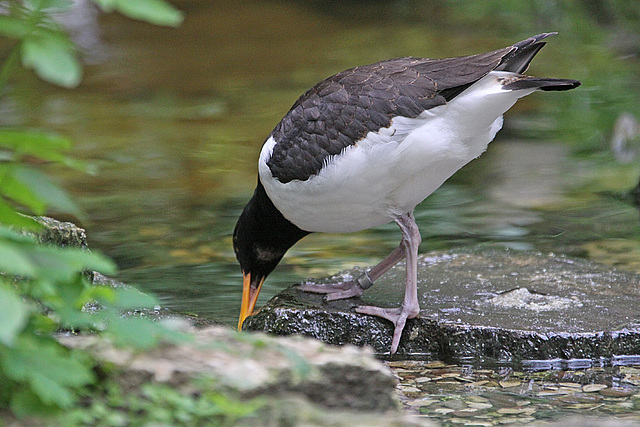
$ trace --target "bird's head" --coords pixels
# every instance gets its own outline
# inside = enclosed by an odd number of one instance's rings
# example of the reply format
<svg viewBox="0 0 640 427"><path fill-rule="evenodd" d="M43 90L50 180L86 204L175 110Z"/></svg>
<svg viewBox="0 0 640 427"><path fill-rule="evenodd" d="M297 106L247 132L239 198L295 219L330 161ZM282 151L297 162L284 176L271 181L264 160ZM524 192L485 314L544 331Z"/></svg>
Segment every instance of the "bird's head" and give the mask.
<svg viewBox="0 0 640 427"><path fill-rule="evenodd" d="M262 184L259 182L252 198L245 207L236 224L233 237L233 245L235 253L243 274L243 293L238 327L240 331L245 318L253 313L260 290L266 278L275 268L289 248L308 233L300 229L282 216L267 195Z"/></svg>

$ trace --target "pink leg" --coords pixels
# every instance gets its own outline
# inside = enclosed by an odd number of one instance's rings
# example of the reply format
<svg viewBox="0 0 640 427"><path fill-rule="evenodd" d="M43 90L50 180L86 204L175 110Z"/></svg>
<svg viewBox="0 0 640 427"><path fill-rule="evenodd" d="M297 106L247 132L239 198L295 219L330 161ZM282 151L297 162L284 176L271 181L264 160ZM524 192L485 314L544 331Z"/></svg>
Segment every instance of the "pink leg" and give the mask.
<svg viewBox="0 0 640 427"><path fill-rule="evenodd" d="M401 308L384 308L373 306L361 306L356 308L357 313L367 314L382 317L394 323L394 333L390 352L392 354L397 351L402 333L407 319L417 317L420 311L417 294L417 265L418 249L421 239L419 229L412 215L413 214L405 214L395 220L402 232L402 239L401 246L404 248L406 256L406 284L404 300Z"/></svg>
<svg viewBox="0 0 640 427"><path fill-rule="evenodd" d="M340 283L318 284L302 284L298 287L303 291L315 293L322 293L326 294L326 300L328 301L353 297L361 296L365 290L372 286L376 280L402 259L405 255L405 249L402 241L399 246L394 250L378 264L371 269L352 281Z"/></svg>

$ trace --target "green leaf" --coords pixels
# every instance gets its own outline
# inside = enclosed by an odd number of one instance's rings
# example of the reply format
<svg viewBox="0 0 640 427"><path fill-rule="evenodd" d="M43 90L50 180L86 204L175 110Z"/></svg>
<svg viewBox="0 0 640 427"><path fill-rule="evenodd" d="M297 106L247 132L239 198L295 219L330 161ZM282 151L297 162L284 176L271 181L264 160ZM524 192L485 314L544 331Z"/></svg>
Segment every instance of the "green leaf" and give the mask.
<svg viewBox="0 0 640 427"><path fill-rule="evenodd" d="M108 275L117 273L117 268L114 262L109 258L96 252L92 252L78 248L73 248L67 247L65 248L49 247L48 250L54 250L59 255L61 259L68 263L79 271L85 270L96 271Z"/></svg>
<svg viewBox="0 0 640 427"><path fill-rule="evenodd" d="M71 8L74 3L70 0L31 0L28 2L32 3L34 9L39 10L46 10L49 12L62 12L67 10Z"/></svg>
<svg viewBox="0 0 640 427"><path fill-rule="evenodd" d="M134 19L142 20L152 24L168 26L179 26L183 20L183 13L170 4L162 0L138 0L134 1L128 0L115 0L115 9L124 15Z"/></svg>
<svg viewBox="0 0 640 427"><path fill-rule="evenodd" d="M82 354L69 351L53 339L49 337L26 336L22 335L16 342L13 348L7 349L1 353L0 366L8 377L24 385L29 384L33 393L44 403L67 408L73 401L73 395L70 391L71 388L81 387L93 382L94 378L88 357ZM26 406L30 410L34 409Z"/></svg>
<svg viewBox="0 0 640 427"><path fill-rule="evenodd" d="M13 345L14 341L24 328L28 320L29 310L26 304L10 288L3 284L0 284L0 343L10 347ZM0 252L0 258L3 256Z"/></svg>
<svg viewBox="0 0 640 427"><path fill-rule="evenodd" d="M119 309L126 310L142 308L153 308L158 302L156 298L150 295L144 293L134 288L123 288L114 290L115 297L111 304Z"/></svg>
<svg viewBox="0 0 640 427"><path fill-rule="evenodd" d="M37 246L24 248L36 269L33 278L49 283L63 283L73 281L80 272L85 269L92 271L98 271L104 274L113 274L117 270L112 260L97 253L93 253L82 249L69 247L62 248L50 246Z"/></svg>
<svg viewBox="0 0 640 427"><path fill-rule="evenodd" d="M30 277L35 273L35 269L29 258L24 252L22 246L5 240L0 240L0 272L20 276Z"/></svg>
<svg viewBox="0 0 640 427"><path fill-rule="evenodd" d="M34 30L34 28L31 23L23 19L18 18L12 16L0 15L0 35L10 38L17 39L21 39L23 38Z"/></svg>
<svg viewBox="0 0 640 427"><path fill-rule="evenodd" d="M117 345L132 346L138 348L149 348L156 344L158 340L158 333L162 334L165 330L159 324L155 323L148 319L142 318L131 318L113 317L109 320L106 332L110 333Z"/></svg>
<svg viewBox="0 0 640 427"><path fill-rule="evenodd" d="M13 226L20 229L31 230L35 231L41 228L41 225L31 217L21 214L15 211L14 208L5 203L0 200L0 224L7 226Z"/></svg>
<svg viewBox="0 0 640 427"><path fill-rule="evenodd" d="M15 413L18 417L37 416L48 416L53 415L58 408L52 405L45 405L31 389L28 388L24 388L19 390L12 395L10 406L13 413Z"/></svg>
<svg viewBox="0 0 640 427"><path fill-rule="evenodd" d="M34 156L46 160L60 162L65 162L66 158L61 152L71 149L71 143L68 138L55 134L29 130L0 129L0 146L6 148L10 149L21 155L24 154Z"/></svg>
<svg viewBox="0 0 640 427"><path fill-rule="evenodd" d="M30 190L38 199L47 205L61 212L72 214L77 218L83 219L83 214L63 189L51 183L46 175L34 169L26 167L18 167L14 173L14 177Z"/></svg>
<svg viewBox="0 0 640 427"><path fill-rule="evenodd" d="M58 33L52 33L48 32L37 36L32 36L25 39L22 44L22 55L23 65L27 68L33 68L40 77L44 80L54 84L69 88L78 86L82 77L82 68L77 58L74 45L65 37Z"/></svg>
<svg viewBox="0 0 640 427"><path fill-rule="evenodd" d="M3 197L11 199L15 202L27 207L37 215L41 215L45 213L46 207L46 203L33 193L29 185L26 185L15 177L15 173L17 172L18 166L13 164L0 164L0 193Z"/></svg>
<svg viewBox="0 0 640 427"><path fill-rule="evenodd" d="M31 375L30 382L34 392L40 399L44 403L49 405L54 404L61 407L69 407L73 402L74 398L73 394L60 384L44 374L35 372Z"/></svg>
<svg viewBox="0 0 640 427"><path fill-rule="evenodd" d="M71 149L71 141L67 138L54 133L45 132L30 130L0 129L0 146L11 150L16 153L4 152L4 160L20 160L23 155L27 155L37 157L44 160L60 163L78 170L88 171L89 167L83 162L71 158L62 153Z"/></svg>

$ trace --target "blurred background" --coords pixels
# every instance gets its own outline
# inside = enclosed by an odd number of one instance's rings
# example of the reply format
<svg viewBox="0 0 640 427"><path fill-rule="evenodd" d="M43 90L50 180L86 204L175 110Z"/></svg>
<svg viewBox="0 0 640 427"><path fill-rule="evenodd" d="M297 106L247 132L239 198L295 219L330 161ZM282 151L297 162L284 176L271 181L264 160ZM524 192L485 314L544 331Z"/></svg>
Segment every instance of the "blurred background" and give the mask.
<svg viewBox="0 0 640 427"><path fill-rule="evenodd" d="M95 165L93 175L56 167L49 170L89 214L81 225L87 229L90 247L111 256L122 269L118 278L155 292L167 307L235 325L241 294L241 275L230 244L236 219L255 188L257 159L262 143L299 95L322 79L347 68L399 56L442 57L472 54L497 49L542 32L558 31L534 61L528 73L541 76L579 79L584 85L567 93L538 93L520 101L505 117L504 127L483 157L466 166L421 205L415 213L423 233L422 253L478 244L569 254L640 273L640 221L633 194L640 172L640 2L608 0L558 1L551 0L470 2L461 0L331 1L234 0L220 1L191 0L171 1L184 12L185 20L179 28L163 28L98 11L91 2L78 0L72 9L58 16L81 49L85 70L81 86L72 90L51 86L26 70L0 102L0 125L54 130L74 140L74 156ZM309 236L293 248L262 289L259 305L288 285L312 276L325 276L356 265L373 265L397 245L400 236L395 225L354 234Z"/></svg>

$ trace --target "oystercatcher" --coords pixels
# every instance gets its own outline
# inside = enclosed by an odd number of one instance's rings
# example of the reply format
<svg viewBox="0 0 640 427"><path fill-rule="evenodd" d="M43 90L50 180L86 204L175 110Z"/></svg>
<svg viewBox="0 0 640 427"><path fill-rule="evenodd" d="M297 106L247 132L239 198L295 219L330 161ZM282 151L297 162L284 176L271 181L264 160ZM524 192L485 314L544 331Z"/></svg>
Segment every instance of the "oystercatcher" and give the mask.
<svg viewBox="0 0 640 427"><path fill-rule="evenodd" d="M417 257L421 236L413 216L414 208L460 168L484 152L503 124L502 116L518 99L535 91L559 91L573 89L581 84L577 80L533 77L523 74L533 58L545 44L542 40L555 33L543 33L502 49L470 56L442 59L407 57L392 59L343 71L322 81L301 96L267 138L259 156L257 188L238 220L233 237L233 246L244 276L244 283L239 328L254 309L262 284L290 247L311 232L347 233L359 231L394 221L403 235L399 246L377 265L355 280L333 285L301 285L302 290L326 294L327 300L359 296L396 263L406 257L406 288L401 308L357 307L357 312L386 318L395 325L390 353L396 353L406 320L420 315L417 293Z"/></svg>

